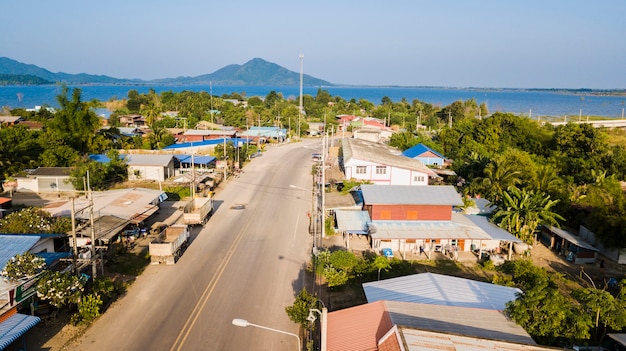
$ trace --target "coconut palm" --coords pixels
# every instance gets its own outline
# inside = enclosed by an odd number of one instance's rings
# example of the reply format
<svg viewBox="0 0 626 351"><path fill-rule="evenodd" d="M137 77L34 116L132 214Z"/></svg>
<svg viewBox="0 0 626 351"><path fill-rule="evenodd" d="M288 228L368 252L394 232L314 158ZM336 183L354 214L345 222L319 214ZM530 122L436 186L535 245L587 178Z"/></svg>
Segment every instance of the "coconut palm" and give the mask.
<svg viewBox="0 0 626 351"><path fill-rule="evenodd" d="M519 189L511 185L506 191L502 193L502 203L499 204L493 217L493 221L499 224L499 226L507 230L522 240L527 243L532 243L534 239L534 232L540 224L557 225L559 220L564 220L564 218L551 210L559 201L550 199L550 196L543 193L537 193L532 190Z"/></svg>
<svg viewBox="0 0 626 351"><path fill-rule="evenodd" d="M472 183L472 188L483 193L486 198L497 204L502 199L502 195L506 189L512 186L515 186L521 183L521 172L512 168L504 157L499 157L491 160L491 162L484 168L484 177L475 178L475 179Z"/></svg>

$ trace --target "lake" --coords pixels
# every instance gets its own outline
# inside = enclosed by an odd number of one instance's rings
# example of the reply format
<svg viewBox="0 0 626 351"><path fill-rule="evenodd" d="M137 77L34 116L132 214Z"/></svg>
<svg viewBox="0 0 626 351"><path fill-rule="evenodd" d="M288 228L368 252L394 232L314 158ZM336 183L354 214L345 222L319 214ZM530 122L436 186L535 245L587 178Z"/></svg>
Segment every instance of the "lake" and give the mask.
<svg viewBox="0 0 626 351"><path fill-rule="evenodd" d="M440 88L398 87L371 87L330 86L322 88L334 96L339 96L346 100L357 99L364 99L378 105L385 96L397 103L404 98L410 103L415 99L443 107L455 101L474 98L478 104L485 102L491 112L510 112L515 114L535 117L542 116L602 116L612 118L622 118L624 111L626 96L617 96L585 95L552 91ZM115 98L125 98L129 90L134 89L141 93L147 93L151 88L158 92L171 91L204 91L219 97L225 94L238 93L247 97L256 96L264 97L272 90L281 93L286 98L297 98L299 94L299 86L220 86L196 85L190 86L140 85L86 85L77 87L82 90L82 101L88 101L94 99L105 101ZM58 107L56 99L62 88L57 85L47 85L45 86L0 86L0 106L10 106L10 108L30 108L43 105ZM319 87L303 87L303 94L316 96Z"/></svg>

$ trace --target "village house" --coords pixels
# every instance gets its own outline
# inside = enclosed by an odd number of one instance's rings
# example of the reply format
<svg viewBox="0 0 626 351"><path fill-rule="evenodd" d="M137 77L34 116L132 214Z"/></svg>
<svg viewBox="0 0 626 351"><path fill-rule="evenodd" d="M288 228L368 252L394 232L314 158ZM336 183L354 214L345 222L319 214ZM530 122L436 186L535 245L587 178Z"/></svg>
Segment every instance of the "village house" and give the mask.
<svg viewBox="0 0 626 351"><path fill-rule="evenodd" d="M491 253L495 256L505 248L511 253L512 243L521 241L506 231L489 222L486 217L481 216L465 215L455 211L454 207L463 205L461 197L452 186L432 186L424 187L402 186L382 186L368 184L359 186L363 202L362 211L348 210L335 210L335 217L338 232L343 235L345 246L350 248L352 240L367 239L369 245L376 253L388 250L403 259L431 258L433 254L442 254L449 258L464 260L481 258L484 251Z"/></svg>
<svg viewBox="0 0 626 351"><path fill-rule="evenodd" d="M15 179L17 184L16 191L25 192L45 193L66 192L76 191L73 185L70 181L72 167L40 167L33 170L28 170L25 175L16 176Z"/></svg>
<svg viewBox="0 0 626 351"><path fill-rule="evenodd" d="M420 143L402 152L402 155L414 159L416 159L429 166L437 166L439 167L448 166L452 163L442 155L436 151L421 143Z"/></svg>
<svg viewBox="0 0 626 351"><path fill-rule="evenodd" d="M345 175L345 179L353 179L359 181L363 181L381 185L428 185L430 178L436 179L440 177L420 161L401 156L399 151L385 145L352 138L343 138L342 144L341 154L339 158L339 165Z"/></svg>
<svg viewBox="0 0 626 351"><path fill-rule="evenodd" d="M539 346L523 328L508 318L502 311L508 302L516 299L520 289L437 274L425 273L362 284L369 303L328 313L326 335L321 335L326 341L328 351L400 350L413 351L428 349L490 349L520 351L552 350L550 348Z"/></svg>

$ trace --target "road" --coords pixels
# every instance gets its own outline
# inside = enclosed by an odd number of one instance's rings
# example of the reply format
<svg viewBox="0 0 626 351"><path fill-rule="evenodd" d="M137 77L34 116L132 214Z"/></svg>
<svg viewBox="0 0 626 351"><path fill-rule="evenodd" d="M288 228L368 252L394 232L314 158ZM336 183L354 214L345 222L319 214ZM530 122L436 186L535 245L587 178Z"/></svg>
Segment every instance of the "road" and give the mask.
<svg viewBox="0 0 626 351"><path fill-rule="evenodd" d="M216 211L203 229L194 229L193 242L175 266L149 266L130 288L127 294L98 319L75 344L76 349L89 350L293 350L297 349L297 339L292 336L252 327L243 328L232 325L233 318L243 318L252 323L297 334L298 326L289 320L285 312L285 307L292 304L296 295L307 282L305 270L313 240L308 233L307 213L311 207L311 187L311 153L319 149L319 142L307 141L269 147L263 156L253 159L240 177L231 179L215 196ZM234 204L245 204L245 209L231 209Z"/></svg>

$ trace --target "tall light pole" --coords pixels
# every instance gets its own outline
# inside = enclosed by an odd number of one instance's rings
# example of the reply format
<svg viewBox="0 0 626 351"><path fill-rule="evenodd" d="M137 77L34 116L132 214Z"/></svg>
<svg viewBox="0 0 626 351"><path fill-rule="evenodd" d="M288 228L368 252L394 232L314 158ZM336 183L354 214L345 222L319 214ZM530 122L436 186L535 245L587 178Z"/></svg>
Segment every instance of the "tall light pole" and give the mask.
<svg viewBox="0 0 626 351"><path fill-rule="evenodd" d="M300 138L300 125L301 121L300 121L302 113L303 113L303 66L304 54L301 53L299 56L300 64L300 82L299 103L299 110L298 121L297 130L298 138Z"/></svg>
<svg viewBox="0 0 626 351"><path fill-rule="evenodd" d="M297 350L300 351L301 349L301 343L300 338L297 334L284 331L264 326L258 325L251 323L246 320L242 319L232 319L232 324L236 326L243 327L251 326L267 330L292 336L296 337L298 341Z"/></svg>

